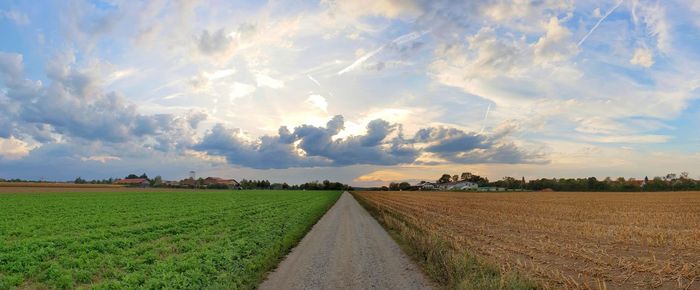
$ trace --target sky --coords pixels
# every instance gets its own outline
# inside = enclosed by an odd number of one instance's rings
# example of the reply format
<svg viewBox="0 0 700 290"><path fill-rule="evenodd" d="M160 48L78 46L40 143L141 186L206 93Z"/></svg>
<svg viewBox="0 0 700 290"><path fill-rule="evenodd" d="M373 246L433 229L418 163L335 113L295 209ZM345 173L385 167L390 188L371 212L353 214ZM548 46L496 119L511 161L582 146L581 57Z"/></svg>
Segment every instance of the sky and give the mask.
<svg viewBox="0 0 700 290"><path fill-rule="evenodd" d="M700 178L700 2L693 0L646 1L540 0L445 1L410 0L302 1L203 1L189 0L119 1L115 0L17 1L0 1L0 178L63 180L121 177L134 172L180 180L194 170L197 175L299 182L329 179L364 187L398 181L436 180L442 173L472 172L496 180L505 177L650 177L685 171Z"/></svg>

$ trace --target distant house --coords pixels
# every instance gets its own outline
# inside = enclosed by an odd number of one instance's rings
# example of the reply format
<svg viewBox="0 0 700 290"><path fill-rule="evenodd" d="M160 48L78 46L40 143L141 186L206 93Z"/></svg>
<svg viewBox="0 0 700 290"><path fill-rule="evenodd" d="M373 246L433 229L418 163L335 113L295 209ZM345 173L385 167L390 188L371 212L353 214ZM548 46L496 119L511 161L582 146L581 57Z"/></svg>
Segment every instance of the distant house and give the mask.
<svg viewBox="0 0 700 290"><path fill-rule="evenodd" d="M176 187L180 186L180 182L178 181L176 181L164 180L162 183L163 186L170 187Z"/></svg>
<svg viewBox="0 0 700 290"><path fill-rule="evenodd" d="M182 187L187 187L192 188L196 187L198 181L192 178L186 178L188 179L184 179L179 182L178 185Z"/></svg>
<svg viewBox="0 0 700 290"><path fill-rule="evenodd" d="M226 186L229 188L239 188L240 184L234 179L225 179L217 177L208 177L202 181L204 186L217 185L221 185Z"/></svg>
<svg viewBox="0 0 700 290"><path fill-rule="evenodd" d="M421 190L433 190L437 188L437 184L428 182L423 182L417 185L417 187Z"/></svg>
<svg viewBox="0 0 700 290"><path fill-rule="evenodd" d="M421 182L416 186L421 190L470 190L479 189L478 184L468 181L460 181L456 182L437 183L425 182Z"/></svg>
<svg viewBox="0 0 700 290"><path fill-rule="evenodd" d="M130 186L135 187L147 187L151 184L150 183L147 179L141 178L136 178L132 179L120 179L113 182L115 184Z"/></svg>
<svg viewBox="0 0 700 290"><path fill-rule="evenodd" d="M478 184L468 181L464 180L464 181L451 182L445 183L441 183L437 184L437 187L442 190L468 190L479 189Z"/></svg>

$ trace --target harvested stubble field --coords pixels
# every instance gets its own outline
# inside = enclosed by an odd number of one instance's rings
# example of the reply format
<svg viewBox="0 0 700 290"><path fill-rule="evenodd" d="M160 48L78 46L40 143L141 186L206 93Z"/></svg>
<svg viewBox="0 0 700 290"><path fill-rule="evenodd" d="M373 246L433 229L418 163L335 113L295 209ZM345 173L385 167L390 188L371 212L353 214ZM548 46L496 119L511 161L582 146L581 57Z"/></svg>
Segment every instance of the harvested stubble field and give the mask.
<svg viewBox="0 0 700 290"><path fill-rule="evenodd" d="M267 271L271 270L338 198L341 192L299 191L224 191L218 190L196 191L110 191L105 192L0 194L0 289L35 289L72 288L127 289L141 288L152 289L250 289L256 287Z"/></svg>
<svg viewBox="0 0 700 290"><path fill-rule="evenodd" d="M443 243L451 254L429 261L421 261L431 275L445 285L458 288L470 284L459 280L474 274L457 274L453 261L456 256L468 256L500 268L500 274L515 273L535 281L543 288L636 289L700 289L700 192L611 193L571 192L567 193L545 192L480 193L462 192L359 192L354 195L387 227L397 233L417 252L424 255L414 255L420 259L429 260L425 249ZM495 288L509 287L501 277Z"/></svg>

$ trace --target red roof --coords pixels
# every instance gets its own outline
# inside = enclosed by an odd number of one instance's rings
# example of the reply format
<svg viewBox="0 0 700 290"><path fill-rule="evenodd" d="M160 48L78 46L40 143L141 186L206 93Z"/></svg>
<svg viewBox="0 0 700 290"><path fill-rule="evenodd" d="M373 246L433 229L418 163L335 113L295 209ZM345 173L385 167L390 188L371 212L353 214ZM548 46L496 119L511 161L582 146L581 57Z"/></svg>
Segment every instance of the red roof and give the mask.
<svg viewBox="0 0 700 290"><path fill-rule="evenodd" d="M217 177L206 177L208 178L204 179L204 183L205 185L214 184L221 184L232 185L236 185L239 183L233 179L225 179Z"/></svg>
<svg viewBox="0 0 700 290"><path fill-rule="evenodd" d="M135 179L122 179L114 181L114 183L119 184L140 184L146 182L147 182L147 180L142 178L139 178Z"/></svg>

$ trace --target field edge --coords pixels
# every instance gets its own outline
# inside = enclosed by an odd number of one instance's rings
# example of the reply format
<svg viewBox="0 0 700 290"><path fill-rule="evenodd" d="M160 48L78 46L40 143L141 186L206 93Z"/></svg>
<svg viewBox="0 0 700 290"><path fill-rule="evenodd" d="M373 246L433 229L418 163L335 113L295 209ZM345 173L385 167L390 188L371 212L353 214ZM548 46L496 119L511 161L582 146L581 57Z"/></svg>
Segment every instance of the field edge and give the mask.
<svg viewBox="0 0 700 290"><path fill-rule="evenodd" d="M541 284L515 271L505 271L494 265L478 258L471 254L457 251L444 240L436 235L428 233L407 222L398 214L382 210L374 206L356 193L351 193L361 206L369 212L400 246L404 252L413 259L433 282L445 289L543 289Z"/></svg>

